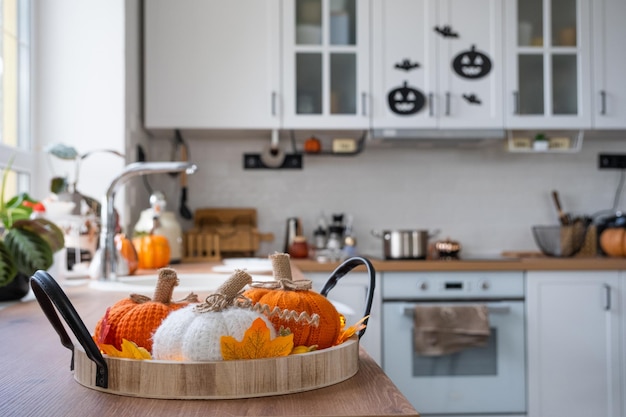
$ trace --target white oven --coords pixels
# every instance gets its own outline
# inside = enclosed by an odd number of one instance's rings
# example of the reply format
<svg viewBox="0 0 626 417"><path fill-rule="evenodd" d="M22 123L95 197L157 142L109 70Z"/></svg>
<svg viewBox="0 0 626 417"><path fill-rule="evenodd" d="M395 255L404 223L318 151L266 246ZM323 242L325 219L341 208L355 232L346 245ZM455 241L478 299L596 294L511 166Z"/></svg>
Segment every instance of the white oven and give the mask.
<svg viewBox="0 0 626 417"><path fill-rule="evenodd" d="M418 273L385 273L382 280L383 315L383 368L386 373L422 415L453 416L474 415L485 416L508 415L522 416L526 414L526 379L524 278L521 272L422 272ZM414 321L413 314L416 305L454 306L466 304L487 306L490 333L485 346L467 348L458 352L437 356L426 356L415 353L413 338Z"/></svg>

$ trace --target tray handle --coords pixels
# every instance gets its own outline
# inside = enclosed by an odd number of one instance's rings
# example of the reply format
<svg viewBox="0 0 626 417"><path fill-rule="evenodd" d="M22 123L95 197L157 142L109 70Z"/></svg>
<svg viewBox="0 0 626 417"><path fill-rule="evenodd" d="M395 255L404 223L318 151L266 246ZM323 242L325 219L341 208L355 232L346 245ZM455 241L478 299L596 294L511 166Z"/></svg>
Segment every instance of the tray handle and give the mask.
<svg viewBox="0 0 626 417"><path fill-rule="evenodd" d="M376 273L374 267L368 259L356 256L358 257L352 257L346 260L334 270L320 292L320 294L326 297L328 293L332 290L340 279L357 266L362 265L366 267L370 280L366 298L367 298L365 311L364 313L364 317L369 316L371 309L375 287L375 277ZM359 339L365 334L366 328L364 328L358 332ZM363 322L367 325L369 318Z"/></svg>
<svg viewBox="0 0 626 417"><path fill-rule="evenodd" d="M74 368L74 346L55 310L55 306L84 349L87 355L96 365L96 375L95 382L96 386L103 388L108 388L108 366L98 348L77 312L57 282L45 271L39 270L30 278L30 284L34 294L41 308L61 339L61 344L68 349L72 351L72 355L70 367L73 372Z"/></svg>

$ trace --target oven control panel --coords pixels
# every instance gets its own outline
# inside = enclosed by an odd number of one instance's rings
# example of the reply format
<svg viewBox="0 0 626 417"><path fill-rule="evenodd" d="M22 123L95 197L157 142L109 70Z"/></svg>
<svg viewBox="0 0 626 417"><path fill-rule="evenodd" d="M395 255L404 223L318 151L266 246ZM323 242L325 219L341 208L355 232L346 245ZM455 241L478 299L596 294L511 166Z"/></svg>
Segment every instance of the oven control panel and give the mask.
<svg viewBox="0 0 626 417"><path fill-rule="evenodd" d="M476 298L480 299L505 298L515 299L524 297L524 272L505 272L495 271L493 272L387 272L382 274L382 298L389 300L424 299L437 299Z"/></svg>

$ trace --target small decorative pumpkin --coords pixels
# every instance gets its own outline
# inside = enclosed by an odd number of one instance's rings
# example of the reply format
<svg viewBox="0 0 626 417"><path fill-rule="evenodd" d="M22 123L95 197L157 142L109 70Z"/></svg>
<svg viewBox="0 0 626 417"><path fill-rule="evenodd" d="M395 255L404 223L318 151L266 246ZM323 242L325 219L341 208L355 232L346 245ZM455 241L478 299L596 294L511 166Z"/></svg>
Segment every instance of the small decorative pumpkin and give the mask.
<svg viewBox="0 0 626 417"><path fill-rule="evenodd" d="M168 265L170 261L171 253L169 243L166 236L151 234L133 238L133 244L136 250L138 258L138 267L141 269L156 269L164 267Z"/></svg>
<svg viewBox="0 0 626 417"><path fill-rule="evenodd" d="M242 339L247 329L251 326L255 319L261 318L270 330L270 338L276 337L276 333L270 321L263 315L246 308L241 308L236 303L242 289L253 280L244 270L237 270L234 274L201 304L186 307L174 312L167 317L156 330L153 337L153 358L164 360L199 361L210 361L223 360L220 341L222 336L230 336L238 340Z"/></svg>
<svg viewBox="0 0 626 417"><path fill-rule="evenodd" d="M124 234L117 234L115 237L116 248L118 252L126 261L128 265L128 270L129 275L133 275L137 270L139 265L137 252L131 240Z"/></svg>
<svg viewBox="0 0 626 417"><path fill-rule="evenodd" d="M452 67L455 73L464 78L475 79L482 78L490 73L492 66L490 58L485 54L476 50L475 45L472 45L470 50L462 51L455 57L452 63Z"/></svg>
<svg viewBox="0 0 626 417"><path fill-rule="evenodd" d="M626 229L619 227L612 227L610 228L604 229L600 235L599 243L602 250L606 255L613 257L622 257L626 256Z"/></svg>
<svg viewBox="0 0 626 417"><path fill-rule="evenodd" d="M170 268L164 268L159 271L158 280L153 299L142 295L132 294L127 298L119 301L108 309L108 313L97 323L94 334L101 335L105 326L105 336L101 343L110 344L120 351L122 344L122 339L126 339L135 343L151 352L152 346L151 338L153 333L170 313L193 302L198 302L197 295L191 293L184 299L180 301L171 301L174 288L179 282L176 272Z"/></svg>
<svg viewBox="0 0 626 417"><path fill-rule="evenodd" d="M405 81L401 87L391 90L388 94L388 104L391 111L401 115L408 115L417 113L425 106L425 97L423 93L415 88L409 87L407 82Z"/></svg>
<svg viewBox="0 0 626 417"><path fill-rule="evenodd" d="M294 336L293 342L295 346L310 346L317 345L320 350L334 345L342 329L340 314L327 298L312 290L312 283L308 280L293 281L288 254L278 253L269 256L272 262L275 282L256 282L251 284L252 288L243 293L248 298L259 305L268 307L270 319L276 329L289 328Z"/></svg>

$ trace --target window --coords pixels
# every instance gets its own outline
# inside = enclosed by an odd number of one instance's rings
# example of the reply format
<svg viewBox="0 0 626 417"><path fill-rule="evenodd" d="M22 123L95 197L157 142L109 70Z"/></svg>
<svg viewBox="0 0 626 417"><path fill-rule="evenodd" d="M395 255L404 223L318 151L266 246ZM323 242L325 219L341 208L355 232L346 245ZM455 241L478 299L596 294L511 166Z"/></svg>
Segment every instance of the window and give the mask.
<svg viewBox="0 0 626 417"><path fill-rule="evenodd" d="M5 194L5 198L30 189L30 180L34 172L35 165L33 147L31 141L31 78L30 74L31 70L30 60L32 47L31 42L31 0L0 0L0 26L2 30L0 41L0 169L6 167L10 159L14 156L11 174L8 179Z"/></svg>

